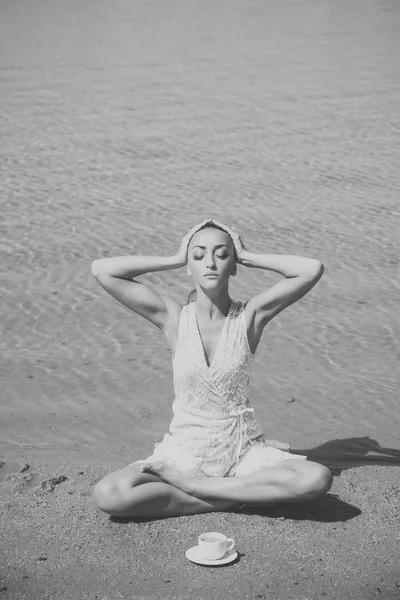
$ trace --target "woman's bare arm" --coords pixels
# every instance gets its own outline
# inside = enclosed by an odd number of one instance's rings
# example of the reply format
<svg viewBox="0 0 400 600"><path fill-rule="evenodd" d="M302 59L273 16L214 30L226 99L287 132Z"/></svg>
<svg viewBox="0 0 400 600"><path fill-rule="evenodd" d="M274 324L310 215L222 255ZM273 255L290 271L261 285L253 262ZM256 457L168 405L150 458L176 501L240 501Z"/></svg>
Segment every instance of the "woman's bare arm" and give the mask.
<svg viewBox="0 0 400 600"><path fill-rule="evenodd" d="M243 249L239 256L239 262L245 266L252 268L259 268L277 272L286 278L271 288L264 291L252 298L248 303L248 310L256 316L258 323L264 326L281 311L301 298L312 289L321 277L324 271L324 267L321 261L314 259L289 255L279 255L257 254Z"/></svg>
<svg viewBox="0 0 400 600"><path fill-rule="evenodd" d="M179 255L165 257L161 256L126 256L97 259L92 264L92 273L100 285L117 300L130 309L148 320L161 329L164 329L170 317L180 310L181 305L174 300L156 292L134 278L145 273L156 272L179 268L185 264Z"/></svg>
<svg viewBox="0 0 400 600"><path fill-rule="evenodd" d="M147 319L165 332L170 323L176 324L179 320L182 305L174 300L156 292L143 283L136 281L135 277L148 273L175 269L186 265L187 259L188 246L191 238L197 230L207 222L206 220L192 228L182 239L179 250L172 256L125 256L97 259L92 264L92 273L101 286L116 299L133 311Z"/></svg>
<svg viewBox="0 0 400 600"><path fill-rule="evenodd" d="M92 264L92 271L94 275L105 273L114 277L122 279L131 280L135 277L146 273L163 271L178 268L186 264L177 255L171 256L152 256L141 255L137 256L125 256L97 259Z"/></svg>

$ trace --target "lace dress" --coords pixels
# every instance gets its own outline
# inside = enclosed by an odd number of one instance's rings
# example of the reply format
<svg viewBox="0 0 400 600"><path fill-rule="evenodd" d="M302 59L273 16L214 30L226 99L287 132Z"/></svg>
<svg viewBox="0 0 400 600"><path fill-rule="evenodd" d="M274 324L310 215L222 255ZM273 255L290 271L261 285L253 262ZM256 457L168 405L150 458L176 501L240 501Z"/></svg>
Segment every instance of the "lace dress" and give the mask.
<svg viewBox="0 0 400 600"><path fill-rule="evenodd" d="M267 441L248 399L251 366L253 358L248 342L244 306L241 301L233 301L226 317L213 362L208 367L197 321L194 303L183 306L180 317L178 346L173 361L175 399L172 406L173 416L169 429L161 441L156 443L152 455L139 463L161 460L177 468L189 477L214 476L233 476L240 460L254 443L261 443L266 447L288 450L290 445L275 441Z"/></svg>

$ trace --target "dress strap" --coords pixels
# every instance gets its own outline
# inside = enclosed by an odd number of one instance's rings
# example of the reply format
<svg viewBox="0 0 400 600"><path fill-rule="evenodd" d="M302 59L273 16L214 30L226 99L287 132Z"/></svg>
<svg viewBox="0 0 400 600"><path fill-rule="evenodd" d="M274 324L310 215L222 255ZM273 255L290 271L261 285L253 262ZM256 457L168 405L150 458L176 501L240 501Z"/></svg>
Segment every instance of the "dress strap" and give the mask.
<svg viewBox="0 0 400 600"><path fill-rule="evenodd" d="M190 305L184 305L182 308L180 316L179 325L178 335L179 343L189 334L189 313Z"/></svg>

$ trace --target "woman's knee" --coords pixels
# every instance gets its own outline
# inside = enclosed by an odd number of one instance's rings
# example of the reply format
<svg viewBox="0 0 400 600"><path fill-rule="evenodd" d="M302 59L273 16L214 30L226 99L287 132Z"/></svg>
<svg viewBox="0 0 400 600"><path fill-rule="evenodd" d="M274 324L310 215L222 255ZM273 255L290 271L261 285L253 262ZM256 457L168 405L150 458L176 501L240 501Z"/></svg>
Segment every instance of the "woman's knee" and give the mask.
<svg viewBox="0 0 400 600"><path fill-rule="evenodd" d="M93 492L93 499L95 506L99 509L103 511L111 514L120 494L119 491L118 486L114 483L110 481L106 477L98 482L94 487Z"/></svg>
<svg viewBox="0 0 400 600"><path fill-rule="evenodd" d="M305 461L305 468L300 481L300 490L302 494L310 498L321 496L329 491L333 482L333 474L328 468L321 464Z"/></svg>
<svg viewBox="0 0 400 600"><path fill-rule="evenodd" d="M132 488L145 483L152 482L161 482L160 478L149 473L143 473L138 470L137 465L132 464L108 475L102 479L94 486L93 493L93 500L96 507L109 514L114 514L124 507L127 502L131 501L131 492Z"/></svg>

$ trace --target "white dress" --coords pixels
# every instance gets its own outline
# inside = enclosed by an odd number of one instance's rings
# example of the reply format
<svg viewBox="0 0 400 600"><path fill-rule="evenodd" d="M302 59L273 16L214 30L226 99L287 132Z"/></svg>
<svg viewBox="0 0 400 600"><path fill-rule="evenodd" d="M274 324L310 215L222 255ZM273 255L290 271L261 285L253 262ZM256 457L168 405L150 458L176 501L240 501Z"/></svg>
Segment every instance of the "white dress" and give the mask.
<svg viewBox="0 0 400 600"><path fill-rule="evenodd" d="M207 363L195 311L195 303L183 306L180 317L178 343L173 363L175 399L172 406L173 416L168 433L155 445L153 454L146 459L137 461L133 464L161 460L173 466L189 477L214 476L235 476L242 462L247 459L245 472L249 472L249 449L257 445L258 455L251 471L260 468L260 457L263 466L272 466L281 460L307 457L288 453L289 444L267 440L248 398L251 364L254 357L248 343L244 305L241 301L233 301L224 323L214 358L210 367Z"/></svg>

